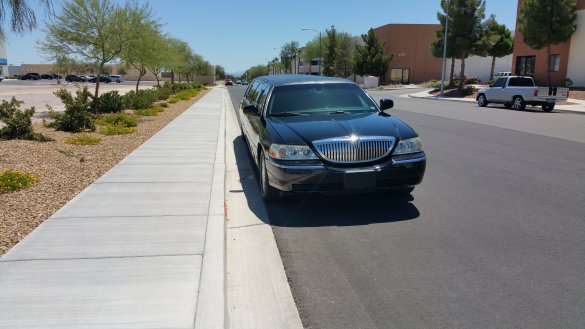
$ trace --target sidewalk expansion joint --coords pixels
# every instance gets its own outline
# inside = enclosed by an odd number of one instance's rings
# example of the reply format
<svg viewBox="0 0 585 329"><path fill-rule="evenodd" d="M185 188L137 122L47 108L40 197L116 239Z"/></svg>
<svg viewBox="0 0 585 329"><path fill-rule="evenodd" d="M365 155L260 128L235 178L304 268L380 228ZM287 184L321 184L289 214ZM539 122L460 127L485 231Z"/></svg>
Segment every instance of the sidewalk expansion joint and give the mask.
<svg viewBox="0 0 585 329"><path fill-rule="evenodd" d="M24 259L2 260L0 257L0 263L11 263L22 262L45 261L56 261L79 260L89 260L112 259L119 259L142 258L150 258L173 257L196 256L202 256L202 253L190 253L186 254L170 254L148 255L144 255L122 256L114 256L92 257L82 257L60 258L36 258Z"/></svg>

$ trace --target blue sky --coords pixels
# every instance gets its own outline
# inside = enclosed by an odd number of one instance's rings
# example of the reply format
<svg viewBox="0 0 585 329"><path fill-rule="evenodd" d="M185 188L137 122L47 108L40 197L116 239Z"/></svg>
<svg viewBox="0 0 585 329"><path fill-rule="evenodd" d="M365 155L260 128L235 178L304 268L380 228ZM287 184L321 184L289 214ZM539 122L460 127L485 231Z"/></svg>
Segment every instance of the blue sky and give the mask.
<svg viewBox="0 0 585 329"><path fill-rule="evenodd" d="M333 25L339 30L355 35L366 33L369 28L392 23L420 23L433 24L437 23L436 14L440 9L439 0L368 0L354 1L342 0L332 1L307 0L285 1L261 0L151 0L150 5L162 24L164 32L185 41L198 53L213 64L224 66L227 72L242 71L254 65L262 64L279 55L280 48L284 43L294 40L299 42L301 46L315 36L314 32L300 30L307 28L323 31ZM44 39L44 33L40 30L20 36L16 36L8 33L6 40L7 55L9 64L18 65L22 63L43 63L47 62L36 49L36 41ZM487 0L486 17L494 13L498 21L507 25L510 29L514 29L517 5L517 0ZM62 0L54 0L55 12L59 13ZM28 0L34 5L36 0ZM41 30L45 24L41 21Z"/></svg>

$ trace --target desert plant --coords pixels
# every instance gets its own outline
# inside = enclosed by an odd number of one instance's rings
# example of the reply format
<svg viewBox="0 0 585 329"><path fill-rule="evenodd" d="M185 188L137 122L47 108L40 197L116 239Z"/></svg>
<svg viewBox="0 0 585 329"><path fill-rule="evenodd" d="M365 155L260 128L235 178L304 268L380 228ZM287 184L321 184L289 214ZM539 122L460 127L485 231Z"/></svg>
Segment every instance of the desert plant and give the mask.
<svg viewBox="0 0 585 329"><path fill-rule="evenodd" d="M46 125L52 127L58 130L73 132L79 132L87 130L91 131L95 131L94 117L91 112L92 102L91 94L86 86L83 88L76 91L76 98L70 92L65 89L61 89L55 92L54 94L61 99L65 106L65 112L57 112L50 109L49 114L54 121Z"/></svg>
<svg viewBox="0 0 585 329"><path fill-rule="evenodd" d="M153 108L137 110L134 112L138 115L143 116L157 116L160 112L164 112L164 109L161 107L155 107Z"/></svg>
<svg viewBox="0 0 585 329"><path fill-rule="evenodd" d="M137 118L133 116L126 113L111 113L113 114L108 114L100 116L96 121L97 124L105 126L108 125L121 125L125 127L135 127L139 124Z"/></svg>
<svg viewBox="0 0 585 329"><path fill-rule="evenodd" d="M167 108L169 106L168 103L164 102L162 103L160 103L159 106L161 106L163 108Z"/></svg>
<svg viewBox="0 0 585 329"><path fill-rule="evenodd" d="M475 88L471 86L468 86L463 89L462 94L463 96L467 96L472 95L476 92L476 88Z"/></svg>
<svg viewBox="0 0 585 329"><path fill-rule="evenodd" d="M95 114L104 113L116 113L120 112L124 110L124 104L122 96L116 91L112 91L103 94L94 100L93 109Z"/></svg>
<svg viewBox="0 0 585 329"><path fill-rule="evenodd" d="M32 119L31 119L35 112L35 108L32 107L23 111L20 109L20 105L24 102L16 100L13 96L10 102L3 100L0 104L0 122L2 122L6 125L0 129L0 139L20 139L40 141L52 141L53 139L39 133L34 133L32 125Z"/></svg>
<svg viewBox="0 0 585 329"><path fill-rule="evenodd" d="M155 89L148 90L131 91L124 95L124 102L127 107L133 109L145 109L151 107L154 102L158 100L158 95Z"/></svg>
<svg viewBox="0 0 585 329"><path fill-rule="evenodd" d="M79 134L74 137L69 138L65 140L65 143L76 145L96 145L100 143L101 139L101 138L93 136L89 134L84 133L80 133L82 134Z"/></svg>
<svg viewBox="0 0 585 329"><path fill-rule="evenodd" d="M423 87L428 88L440 88L441 82L437 80L428 80L430 81L423 82L422 85Z"/></svg>
<svg viewBox="0 0 585 329"><path fill-rule="evenodd" d="M109 125L105 126L100 129L100 133L104 135L121 135L134 133L137 129L136 127L127 127L123 125L119 124L117 125Z"/></svg>
<svg viewBox="0 0 585 329"><path fill-rule="evenodd" d="M0 193L2 193L19 190L25 188L29 187L33 185L38 181L38 177L32 174L26 173L19 171L13 170L8 168L0 173Z"/></svg>

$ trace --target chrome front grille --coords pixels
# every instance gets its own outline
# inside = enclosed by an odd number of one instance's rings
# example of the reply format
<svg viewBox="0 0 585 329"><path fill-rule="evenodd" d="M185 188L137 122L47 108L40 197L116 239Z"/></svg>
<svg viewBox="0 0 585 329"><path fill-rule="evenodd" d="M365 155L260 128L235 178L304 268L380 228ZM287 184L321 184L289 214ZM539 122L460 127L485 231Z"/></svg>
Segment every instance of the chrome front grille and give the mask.
<svg viewBox="0 0 585 329"><path fill-rule="evenodd" d="M395 141L395 137L377 136L357 136L353 135L351 136L328 139L313 141L313 145L321 157L328 161L336 163L359 163L375 161L387 156L391 151Z"/></svg>

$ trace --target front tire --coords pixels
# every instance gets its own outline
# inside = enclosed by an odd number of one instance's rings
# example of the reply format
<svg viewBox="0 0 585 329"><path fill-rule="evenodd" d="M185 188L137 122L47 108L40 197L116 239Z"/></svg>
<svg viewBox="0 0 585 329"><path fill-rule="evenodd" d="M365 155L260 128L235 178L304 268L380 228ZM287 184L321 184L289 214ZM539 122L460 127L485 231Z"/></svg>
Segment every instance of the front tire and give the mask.
<svg viewBox="0 0 585 329"><path fill-rule="evenodd" d="M486 95L480 94L477 99L478 106L482 107L486 107L488 104L488 102L485 96Z"/></svg>
<svg viewBox="0 0 585 329"><path fill-rule="evenodd" d="M543 111L546 112L552 112L554 110L555 106L555 104L543 104L542 107Z"/></svg>
<svg viewBox="0 0 585 329"><path fill-rule="evenodd" d="M261 196L264 201L270 203L280 201L282 198L278 190L271 186L270 187L266 166L266 162L263 150L261 150L258 157L259 175L259 180Z"/></svg>
<svg viewBox="0 0 585 329"><path fill-rule="evenodd" d="M518 96L514 98L514 101L513 105L514 109L520 111L524 111L526 107L526 102L522 99L523 98Z"/></svg>

